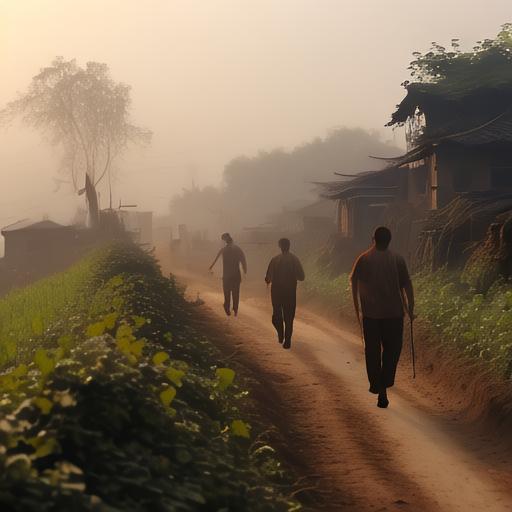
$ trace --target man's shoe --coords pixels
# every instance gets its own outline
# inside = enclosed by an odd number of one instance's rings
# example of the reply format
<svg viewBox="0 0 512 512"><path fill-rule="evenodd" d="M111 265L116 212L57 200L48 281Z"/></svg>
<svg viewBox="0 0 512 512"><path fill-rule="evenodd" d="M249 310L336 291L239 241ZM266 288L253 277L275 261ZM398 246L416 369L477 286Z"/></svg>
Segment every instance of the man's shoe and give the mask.
<svg viewBox="0 0 512 512"><path fill-rule="evenodd" d="M286 349L290 349L291 347L291 340L287 339L289 340L285 340L283 344L283 348Z"/></svg>
<svg viewBox="0 0 512 512"><path fill-rule="evenodd" d="M377 403L377 407L382 408L387 408L389 404L389 401L386 395L379 394Z"/></svg>

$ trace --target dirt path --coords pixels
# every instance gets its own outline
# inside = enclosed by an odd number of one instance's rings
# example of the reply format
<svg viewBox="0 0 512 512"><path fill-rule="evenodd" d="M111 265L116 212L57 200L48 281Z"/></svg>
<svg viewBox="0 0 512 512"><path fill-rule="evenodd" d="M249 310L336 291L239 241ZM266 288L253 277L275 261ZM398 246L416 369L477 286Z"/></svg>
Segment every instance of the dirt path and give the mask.
<svg viewBox="0 0 512 512"><path fill-rule="evenodd" d="M227 318L222 309L223 298L217 281L190 275L185 278L190 296L194 298L199 294L205 302L206 314L216 326L226 332L227 342L235 345L237 359L257 372L266 393L274 394L279 408L280 427L285 429L289 447L304 464L306 472L318 477L319 489L331 510L370 511L410 510L415 511L512 511L512 465L501 452L495 441L472 432L460 421L436 407L435 398L415 388L402 370L391 396L391 407L385 411L376 408L374 397L367 392L360 338L308 311L299 310L294 343L291 351L285 351L278 343L269 321L270 313L268 301L255 297L242 300L239 318Z"/></svg>

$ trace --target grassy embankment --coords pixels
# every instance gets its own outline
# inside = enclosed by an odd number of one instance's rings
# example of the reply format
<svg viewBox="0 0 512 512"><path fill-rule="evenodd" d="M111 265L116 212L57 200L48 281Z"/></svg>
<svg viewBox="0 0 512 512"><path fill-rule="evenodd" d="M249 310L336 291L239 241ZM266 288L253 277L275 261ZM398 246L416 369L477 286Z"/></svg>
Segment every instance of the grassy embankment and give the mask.
<svg viewBox="0 0 512 512"><path fill-rule="evenodd" d="M441 339L444 344L474 359L484 360L488 364L502 377L508 379L512 378L512 284L508 282L498 281L485 294L477 293L461 283L459 274L441 270L434 273L427 273L414 276L418 321ZM334 279L310 262L307 267L307 279L304 285L305 296L320 300L343 315L352 315L352 304L347 273Z"/></svg>
<svg viewBox="0 0 512 512"><path fill-rule="evenodd" d="M213 344L194 327L193 306L187 303L174 281L164 278L153 258L132 246L117 246L95 252L68 271L11 294L0 301L0 362L5 369L0 377L0 510L44 511L49 510L100 511L297 510L299 505L285 495L288 484L273 449L259 439L259 425L244 422L246 394L233 370L225 368Z"/></svg>

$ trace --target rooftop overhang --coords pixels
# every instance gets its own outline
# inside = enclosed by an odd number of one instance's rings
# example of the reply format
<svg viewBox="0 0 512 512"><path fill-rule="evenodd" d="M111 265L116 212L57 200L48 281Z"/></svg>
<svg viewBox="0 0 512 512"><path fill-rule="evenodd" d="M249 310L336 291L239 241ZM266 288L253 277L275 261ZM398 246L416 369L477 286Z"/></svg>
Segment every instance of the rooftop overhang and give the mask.
<svg viewBox="0 0 512 512"><path fill-rule="evenodd" d="M375 198L395 198L396 194L392 192L398 191L398 187L356 187L352 188L346 189L330 198L336 200L344 200L360 198L366 198L370 197Z"/></svg>
<svg viewBox="0 0 512 512"><path fill-rule="evenodd" d="M416 162L424 159L430 156L434 152L436 144L432 143L428 143L419 146L402 155L395 157L371 157L376 159L385 161L391 164L395 167L400 168L410 163Z"/></svg>
<svg viewBox="0 0 512 512"><path fill-rule="evenodd" d="M395 165L390 165L378 171L369 171L357 174L351 179L342 180L330 182L320 182L314 183L320 188L319 195L325 199L336 200L342 197L347 197L353 195L359 195L361 191L373 193L386 193L397 190L400 183L401 177L407 170L401 169Z"/></svg>
<svg viewBox="0 0 512 512"><path fill-rule="evenodd" d="M29 219L25 219L9 225L2 228L1 233L4 236L14 233L24 233L43 232L47 233L68 231L73 229L73 226L67 226L59 224L49 220L46 220L34 222Z"/></svg>
<svg viewBox="0 0 512 512"><path fill-rule="evenodd" d="M506 144L512 146L512 108L510 108L482 124L463 131L459 131L441 136L423 140L419 145L403 155L389 158L373 157L387 162L393 166L400 167L425 159L434 153L437 147L443 144L453 143L468 147L481 147L485 145L500 144Z"/></svg>

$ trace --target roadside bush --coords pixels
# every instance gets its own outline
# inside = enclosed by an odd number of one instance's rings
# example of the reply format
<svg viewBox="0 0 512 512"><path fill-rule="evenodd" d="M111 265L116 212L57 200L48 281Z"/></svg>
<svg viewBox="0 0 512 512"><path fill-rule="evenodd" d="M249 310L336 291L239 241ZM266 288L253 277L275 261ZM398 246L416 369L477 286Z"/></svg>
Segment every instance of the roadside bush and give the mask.
<svg viewBox="0 0 512 512"><path fill-rule="evenodd" d="M459 274L442 271L415 276L415 285L419 314L429 322L442 337L443 341L450 344L469 356L486 360L505 378L511 378L512 374L512 287L508 281L498 280L484 295L460 284Z"/></svg>
<svg viewBox="0 0 512 512"><path fill-rule="evenodd" d="M327 270L319 267L314 260L310 259L305 261L305 267L306 279L302 286L302 290L306 298L316 298L321 300L323 305L329 306L339 312L347 312L351 304L351 296L349 279L349 275L345 273L334 278Z"/></svg>
<svg viewBox="0 0 512 512"><path fill-rule="evenodd" d="M20 337L19 343L26 347L16 364L0 375L0 509L5 510L35 511L74 510L124 511L297 510L301 507L282 492L289 484L272 448L259 441L257 431L243 419L246 396L234 371L223 366L212 343L194 327L194 313L174 281L163 277L154 258L131 245L110 247L91 255L89 262L55 278L65 284L67 276L76 281L76 295L70 294L65 311L68 316L59 318L53 324L44 317L45 330L32 338L34 347Z"/></svg>

